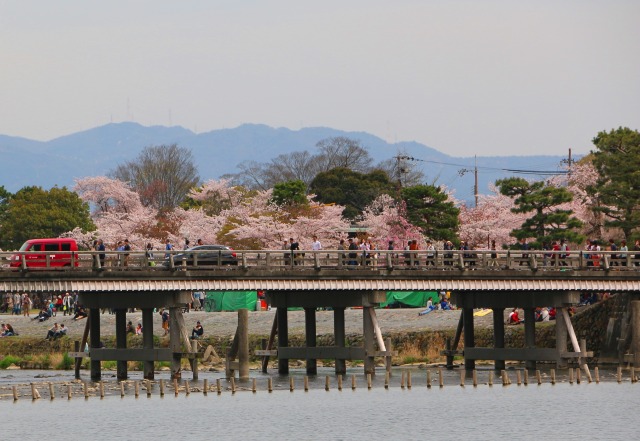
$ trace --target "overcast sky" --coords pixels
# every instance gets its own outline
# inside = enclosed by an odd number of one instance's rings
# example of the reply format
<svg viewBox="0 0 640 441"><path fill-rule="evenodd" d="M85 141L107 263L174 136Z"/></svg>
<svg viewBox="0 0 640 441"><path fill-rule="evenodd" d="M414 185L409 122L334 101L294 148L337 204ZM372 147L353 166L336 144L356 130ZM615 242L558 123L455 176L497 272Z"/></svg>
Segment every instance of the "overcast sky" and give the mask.
<svg viewBox="0 0 640 441"><path fill-rule="evenodd" d="M622 126L640 129L640 0L520 0L324 0L320 1L174 0L0 0L0 134L46 140L112 122L135 121L144 125L180 125L199 133L253 122L294 129L321 125L349 131L366 131L391 142L415 140L455 156L533 154L587 153L596 132Z"/></svg>

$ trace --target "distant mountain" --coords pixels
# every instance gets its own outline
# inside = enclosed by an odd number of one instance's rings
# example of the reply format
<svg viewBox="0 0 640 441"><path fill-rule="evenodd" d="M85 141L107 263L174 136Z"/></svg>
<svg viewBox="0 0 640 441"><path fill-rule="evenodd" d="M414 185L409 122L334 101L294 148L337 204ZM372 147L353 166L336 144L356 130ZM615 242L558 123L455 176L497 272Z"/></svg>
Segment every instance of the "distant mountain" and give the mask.
<svg viewBox="0 0 640 441"><path fill-rule="evenodd" d="M306 128L297 131L254 124L245 124L233 129L224 129L198 134L181 127L145 126L130 122L109 124L44 142L15 137L0 135L0 184L13 193L25 186L37 185L46 188L57 186L73 187L75 178L104 175L121 163L135 158L144 147L172 143L191 149L202 180L215 179L225 174L238 172L237 165L246 160L266 162L279 155L304 150L315 153L318 141L332 137L343 136L359 140L369 151L375 162L391 159L400 152L414 158L416 165L424 170L427 183L443 184L455 190L457 199L473 201L474 169L477 163L479 193L489 193L489 184L500 178L514 174L501 169L530 170L556 170L564 157L558 156L529 156L479 157L475 158L453 157L417 142L402 142L391 144L366 132L347 132L324 127Z"/></svg>

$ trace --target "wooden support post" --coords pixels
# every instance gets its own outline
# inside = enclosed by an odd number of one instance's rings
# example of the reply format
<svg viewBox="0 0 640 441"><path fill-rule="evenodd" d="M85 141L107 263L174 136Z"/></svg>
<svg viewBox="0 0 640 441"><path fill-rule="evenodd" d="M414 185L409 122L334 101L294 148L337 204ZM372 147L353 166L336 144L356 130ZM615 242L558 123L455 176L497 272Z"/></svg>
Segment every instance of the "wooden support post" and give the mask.
<svg viewBox="0 0 640 441"><path fill-rule="evenodd" d="M555 322L556 343L556 347L558 354L557 361L556 365L557 369L563 369L568 367L567 359L561 357L561 354L566 353L568 350L567 339L568 335L566 323L563 318L563 314L562 312L564 308L558 307L556 310L556 316L557 318Z"/></svg>
<svg viewBox="0 0 640 441"><path fill-rule="evenodd" d="M460 386L463 387L465 386L465 370L461 370L460 373Z"/></svg>
<svg viewBox="0 0 640 441"><path fill-rule="evenodd" d="M290 392L293 392L295 387L294 382L294 378L290 376L289 379L289 384Z"/></svg>
<svg viewBox="0 0 640 441"><path fill-rule="evenodd" d="M464 318L463 320L464 324L464 345L465 349L475 347L474 329L473 314L473 308L469 307L463 307L462 313ZM472 371L475 367L475 360L465 357L464 362L465 366L465 370Z"/></svg>
<svg viewBox="0 0 640 441"><path fill-rule="evenodd" d="M304 391L307 392L308 392L309 388L309 378L310 377L306 376L304 378Z"/></svg>
<svg viewBox="0 0 640 441"><path fill-rule="evenodd" d="M426 372L427 378L427 388L431 388L432 387L431 380L431 371L427 370L427 374Z"/></svg>
<svg viewBox="0 0 640 441"><path fill-rule="evenodd" d="M240 381L249 381L249 350L248 327L248 309L244 308L238 310L238 341L239 345L238 349L239 371L239 377Z"/></svg>
<svg viewBox="0 0 640 441"><path fill-rule="evenodd" d="M32 400L40 399L41 397L34 383L30 383L32 395Z"/></svg>
<svg viewBox="0 0 640 441"><path fill-rule="evenodd" d="M165 384L164 379L160 379L160 396L163 397L164 397L165 393Z"/></svg>
<svg viewBox="0 0 640 441"><path fill-rule="evenodd" d="M100 397L101 399L105 397L105 390L103 381L100 381L99 383L99 387Z"/></svg>
<svg viewBox="0 0 640 441"><path fill-rule="evenodd" d="M305 319L305 330L306 348L314 348L317 346L316 341L317 336L316 333L316 307L304 307ZM314 358L306 358L306 373L309 375L317 375L317 360Z"/></svg>
<svg viewBox="0 0 640 441"><path fill-rule="evenodd" d="M569 383L572 384L573 384L574 380L574 372L573 368L569 368Z"/></svg>
<svg viewBox="0 0 640 441"><path fill-rule="evenodd" d="M16 401L17 401L19 397L16 384L12 386L13 400Z"/></svg>
<svg viewBox="0 0 640 441"><path fill-rule="evenodd" d="M185 393L187 396L190 395L190 384L188 380L184 380Z"/></svg>
<svg viewBox="0 0 640 441"><path fill-rule="evenodd" d="M77 357L75 359L74 365L75 375L75 379L78 380L80 379L80 370L82 359L83 358ZM80 341L76 340L75 342L74 340L74 352L80 352Z"/></svg>
<svg viewBox="0 0 640 441"><path fill-rule="evenodd" d="M535 348L535 308L524 308L525 345L526 348ZM536 370L536 360L525 360L525 366L527 369Z"/></svg>
<svg viewBox="0 0 640 441"><path fill-rule="evenodd" d="M153 350L154 346L153 335L153 308L144 308L142 311L142 319L143 333L142 337L143 341L143 348L149 350ZM143 360L143 378L150 380L154 379L154 360Z"/></svg>
<svg viewBox="0 0 640 441"><path fill-rule="evenodd" d="M374 359L375 345L374 340L375 336L375 332L371 314L370 311L372 307L366 305L363 309L363 336L365 353L364 362L364 372L368 375L373 375L375 372L375 364Z"/></svg>
<svg viewBox="0 0 640 441"><path fill-rule="evenodd" d="M599 369L597 365L594 369L595 373L595 381L597 385L600 381L599 373Z"/></svg>
<svg viewBox="0 0 640 441"><path fill-rule="evenodd" d="M134 390L135 398L138 398L139 396L139 383L136 379L136 381L134 381Z"/></svg>
<svg viewBox="0 0 640 441"><path fill-rule="evenodd" d="M337 348L344 348L345 346L346 333L345 330L345 307L335 307L333 311L334 321L334 334L335 344ZM336 374L346 374L346 363L345 359L339 359L335 358L335 370Z"/></svg>
<svg viewBox="0 0 640 441"><path fill-rule="evenodd" d="M152 390L152 384L150 380L145 380L145 387L148 399L150 396L151 398Z"/></svg>
<svg viewBox="0 0 640 441"><path fill-rule="evenodd" d="M551 384L554 385L555 385L556 381L556 373L555 369L551 369L550 372L551 380Z"/></svg>
<svg viewBox="0 0 640 441"><path fill-rule="evenodd" d="M622 368L623 367L619 366L617 368L617 382L620 383L622 382Z"/></svg>
<svg viewBox="0 0 640 441"><path fill-rule="evenodd" d="M178 320L178 314L182 314L178 307L171 307L169 310L169 346L173 353L171 365L171 378L175 380L180 380L182 376L181 361L181 333L180 324Z"/></svg>
<svg viewBox="0 0 640 441"><path fill-rule="evenodd" d="M494 344L494 348L501 349L505 347L505 339L504 316L504 308L493 308L493 328ZM505 369L505 360L494 360L494 368L497 372Z"/></svg>
<svg viewBox="0 0 640 441"><path fill-rule="evenodd" d="M371 373L367 373L366 375L367 381L367 385L368 389L371 389L372 387L372 375Z"/></svg>
<svg viewBox="0 0 640 441"><path fill-rule="evenodd" d="M173 378L174 393L176 397L179 393L179 387L178 380L177 378Z"/></svg>
<svg viewBox="0 0 640 441"><path fill-rule="evenodd" d="M488 378L488 384L489 386L493 386L493 375L494 375L493 371L489 371Z"/></svg>
<svg viewBox="0 0 640 441"><path fill-rule="evenodd" d="M99 349L101 345L100 326L100 312L99 308L91 308L89 312L90 326L90 349ZM90 372L91 380L97 382L101 379L101 361L91 358L90 367Z"/></svg>
<svg viewBox="0 0 640 441"><path fill-rule="evenodd" d="M268 386L268 391L270 394L273 390L273 384L272 379L273 378L269 377L267 382Z"/></svg>
<svg viewBox="0 0 640 441"><path fill-rule="evenodd" d="M352 375L351 380L351 384L352 390L356 390L356 376L354 375Z"/></svg>
<svg viewBox="0 0 640 441"><path fill-rule="evenodd" d="M568 333L572 343L574 350L578 352L582 350L579 344L568 313L564 308L562 312L567 328ZM591 379L591 375L587 364L586 363L586 357L578 357L578 363L584 370L587 378ZM585 349L586 352L586 346Z"/></svg>
<svg viewBox="0 0 640 441"><path fill-rule="evenodd" d="M203 382L203 395L207 396L206 395L208 394L209 386L208 379L204 379Z"/></svg>
<svg viewBox="0 0 640 441"><path fill-rule="evenodd" d="M278 315L274 313L274 318L273 322L272 327L268 341L266 345L267 346L263 345L263 349L272 350L274 342L277 331L278 331L277 320ZM268 369L269 356L264 356L262 360L262 372L266 374Z"/></svg>
<svg viewBox="0 0 640 441"><path fill-rule="evenodd" d="M633 355L633 363L634 367L640 366L640 300L634 300L630 302L630 321L629 323L631 331L631 343L630 350Z"/></svg>
<svg viewBox="0 0 640 441"><path fill-rule="evenodd" d="M222 392L221 381L220 379L216 379L216 390L218 395L220 395ZM270 378L269 380L271 380Z"/></svg>
<svg viewBox="0 0 640 441"><path fill-rule="evenodd" d="M384 388L387 389L389 388L389 372L387 372L386 371L385 376Z"/></svg>
<svg viewBox="0 0 640 441"><path fill-rule="evenodd" d="M338 390L341 391L342 391L343 385L343 378L342 374L338 374L337 378L338 382Z"/></svg>
<svg viewBox="0 0 640 441"><path fill-rule="evenodd" d="M405 387L405 374L404 369L401 373L401 384L400 382L401 389L404 389Z"/></svg>
<svg viewBox="0 0 640 441"><path fill-rule="evenodd" d="M55 399L55 391L53 383L48 383L49 389L49 391L50 399L53 400Z"/></svg>
<svg viewBox="0 0 640 441"><path fill-rule="evenodd" d="M385 369L387 373L391 376L392 361L392 357L391 355L387 355L386 357L385 355ZM386 345L387 351L391 352L393 348L391 338L387 338L386 341Z"/></svg>
<svg viewBox="0 0 640 441"><path fill-rule="evenodd" d="M288 347L288 327L287 306L279 306L276 311L278 328L278 348ZM289 372L288 359L283 358L279 350L278 355L278 373L281 375L287 375Z"/></svg>
<svg viewBox="0 0 640 441"><path fill-rule="evenodd" d="M72 388L70 384L68 384L67 387L67 393L68 399L69 401L72 397Z"/></svg>
<svg viewBox="0 0 640 441"><path fill-rule="evenodd" d="M116 349L126 349L127 345L126 320L126 309L115 309L115 319L116 327L115 331L116 339ZM127 360L118 360L116 363L116 378L121 381L128 379L127 364Z"/></svg>
<svg viewBox="0 0 640 441"><path fill-rule="evenodd" d="M520 370L516 370L516 377L517 385L520 386L521 384L521 374Z"/></svg>
<svg viewBox="0 0 640 441"><path fill-rule="evenodd" d="M438 368L439 386L441 389L444 386L443 375L442 369L440 368Z"/></svg>
<svg viewBox="0 0 640 441"><path fill-rule="evenodd" d="M536 370L536 374L537 384L540 385L542 384L541 374L540 370Z"/></svg>
<svg viewBox="0 0 640 441"><path fill-rule="evenodd" d="M407 388L410 389L411 389L412 385L412 376L411 371L408 371L407 374Z"/></svg>
<svg viewBox="0 0 640 441"><path fill-rule="evenodd" d="M125 385L124 381L121 381L120 384L120 388L121 398L125 396Z"/></svg>
<svg viewBox="0 0 640 441"><path fill-rule="evenodd" d="M529 382L529 373L527 369L525 369L524 372L524 385L527 386Z"/></svg>
<svg viewBox="0 0 640 441"><path fill-rule="evenodd" d="M325 381L325 390L328 391L330 390L330 377L328 376L326 376Z"/></svg>
<svg viewBox="0 0 640 441"><path fill-rule="evenodd" d="M235 394L236 390L235 377L231 377L230 379L230 383L231 389L232 394Z"/></svg>
<svg viewBox="0 0 640 441"><path fill-rule="evenodd" d="M198 358L194 356L192 360L190 360L191 364L192 372L192 378L195 382L199 379L198 364ZM192 340L191 343L191 351L194 355L197 354L198 350L198 344L197 340Z"/></svg>
<svg viewBox="0 0 640 441"><path fill-rule="evenodd" d="M253 377L252 384L252 392L255 393L257 392L257 380L254 378Z"/></svg>
<svg viewBox="0 0 640 441"><path fill-rule="evenodd" d="M88 399L89 397L88 386L86 382L83 382L83 390L85 399Z"/></svg>

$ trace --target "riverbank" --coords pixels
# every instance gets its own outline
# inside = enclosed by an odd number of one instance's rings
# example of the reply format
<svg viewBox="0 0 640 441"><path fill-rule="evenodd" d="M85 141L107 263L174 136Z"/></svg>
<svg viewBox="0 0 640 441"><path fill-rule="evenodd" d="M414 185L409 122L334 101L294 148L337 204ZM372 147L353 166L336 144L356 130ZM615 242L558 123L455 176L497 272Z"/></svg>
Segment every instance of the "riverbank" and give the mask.
<svg viewBox="0 0 640 441"><path fill-rule="evenodd" d="M74 321L71 317L59 314L43 323L23 316L0 315L0 321L10 323L20 335L0 339L0 369L12 365L28 369L68 369L73 362L64 354L73 350L74 341L81 340L87 320ZM399 355L393 359L394 365L440 362L444 359L440 354L448 337L453 339L460 317L460 311L435 311L419 316L420 309L380 309L375 311L384 337L391 339L393 348ZM205 331L203 346L212 345L218 354L223 355L231 343L237 327L237 312L196 312L184 313L184 320L189 331L199 320ZM275 315L274 311L250 311L249 317L250 348L260 348L261 340L269 337ZM345 313L347 345L362 345L362 309L347 309ZM333 345L333 311L317 311L317 343L320 347ZM290 311L288 320L290 344L295 347L304 344L304 311ZM477 345L492 345L492 314L477 315L474 321ZM115 314L104 313L100 315L102 339L106 347L115 347ZM155 347L168 347L168 337L163 335L160 314L154 314L153 332ZM68 330L67 337L53 341L44 340L47 331L55 322L64 323ZM506 326L506 344L521 345L522 335L522 326ZM128 335L127 347L142 347L142 336ZM141 312L127 313L127 320L135 325L141 321ZM332 366L332 360L319 361L327 366ZM103 362L103 368L110 368L113 363ZM539 329L546 328L554 324L540 324ZM139 363L131 363L131 370L137 369ZM292 360L291 364L294 368L298 362ZM158 362L157 368L167 367ZM357 366L357 360L351 366Z"/></svg>

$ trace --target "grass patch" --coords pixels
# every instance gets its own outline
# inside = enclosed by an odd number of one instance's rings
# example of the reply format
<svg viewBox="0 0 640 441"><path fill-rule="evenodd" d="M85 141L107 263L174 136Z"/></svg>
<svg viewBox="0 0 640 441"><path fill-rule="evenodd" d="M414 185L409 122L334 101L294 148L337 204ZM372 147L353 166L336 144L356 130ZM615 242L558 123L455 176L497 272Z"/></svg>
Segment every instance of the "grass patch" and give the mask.
<svg viewBox="0 0 640 441"><path fill-rule="evenodd" d="M60 370L70 370L75 367L74 366L75 360L71 357L65 352L62 356L61 360L55 365L55 369Z"/></svg>
<svg viewBox="0 0 640 441"><path fill-rule="evenodd" d="M7 369L10 365L14 364L17 366L22 362L21 358L10 355L6 355L0 362L0 369Z"/></svg>

